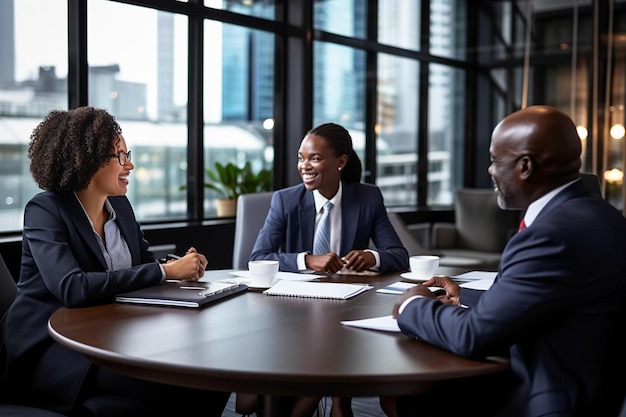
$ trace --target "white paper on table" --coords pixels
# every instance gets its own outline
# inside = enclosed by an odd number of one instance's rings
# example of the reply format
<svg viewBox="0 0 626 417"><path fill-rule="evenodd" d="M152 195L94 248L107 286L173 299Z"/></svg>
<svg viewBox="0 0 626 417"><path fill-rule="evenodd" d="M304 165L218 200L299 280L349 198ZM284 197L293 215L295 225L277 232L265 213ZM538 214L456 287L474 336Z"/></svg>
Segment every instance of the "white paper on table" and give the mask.
<svg viewBox="0 0 626 417"><path fill-rule="evenodd" d="M471 271L458 275L449 277L454 280L463 281L471 281L487 279L491 279L492 280L496 278L497 272L487 271Z"/></svg>
<svg viewBox="0 0 626 417"><path fill-rule="evenodd" d="M397 322L391 315L386 316L365 319L346 321L341 321L341 324L348 326L361 328L394 332L400 332Z"/></svg>
<svg viewBox="0 0 626 417"><path fill-rule="evenodd" d="M301 281L310 281L315 279L320 278L320 275L308 274L288 272L279 271L276 276L276 279L284 280ZM249 279L253 278L250 271L246 270L231 271L230 274Z"/></svg>
<svg viewBox="0 0 626 417"><path fill-rule="evenodd" d="M486 290L490 288L493 283L495 279L493 278L485 278L487 279L482 279L471 281L465 282L459 285L461 287L469 289L482 290Z"/></svg>

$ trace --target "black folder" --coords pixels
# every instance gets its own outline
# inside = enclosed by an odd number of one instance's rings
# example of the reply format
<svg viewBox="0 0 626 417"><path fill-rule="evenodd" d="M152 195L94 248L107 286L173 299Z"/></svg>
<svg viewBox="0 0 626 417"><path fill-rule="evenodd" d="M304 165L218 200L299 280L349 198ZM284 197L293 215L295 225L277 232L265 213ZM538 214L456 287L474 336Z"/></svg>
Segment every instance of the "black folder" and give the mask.
<svg viewBox="0 0 626 417"><path fill-rule="evenodd" d="M115 298L116 302L152 305L186 307L196 308L201 307L221 299L242 293L248 290L247 286L243 284L234 284L214 282L165 282L158 285L145 288L129 292L118 294Z"/></svg>

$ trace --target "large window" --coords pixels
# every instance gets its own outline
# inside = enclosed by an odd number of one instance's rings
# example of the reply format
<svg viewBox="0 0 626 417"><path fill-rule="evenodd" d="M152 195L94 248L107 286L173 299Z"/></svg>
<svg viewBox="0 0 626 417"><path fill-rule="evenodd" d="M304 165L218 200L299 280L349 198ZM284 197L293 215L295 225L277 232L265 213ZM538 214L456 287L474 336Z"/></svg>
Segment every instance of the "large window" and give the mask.
<svg viewBox="0 0 626 417"><path fill-rule="evenodd" d="M257 31L237 26L208 21L205 25L204 78L204 124L204 160L205 168L214 168L215 162L225 163L231 162L240 167L249 161L255 174L262 169L271 169L273 164L274 82L274 53L275 35L267 32ZM227 197L209 189L205 196L205 212L210 218L216 214L216 199Z"/></svg>
<svg viewBox="0 0 626 417"><path fill-rule="evenodd" d="M392 206L414 206L417 202L417 136L419 105L418 95L419 89L419 61L382 54L378 58L377 109L377 120L376 129L378 138L377 143L377 184L381 189L387 205Z"/></svg>
<svg viewBox="0 0 626 417"><path fill-rule="evenodd" d="M114 115L120 124L128 146L132 150L135 169L131 174L128 194L138 217L143 220L172 219L183 219L186 214L186 195L178 188L186 182L187 134L186 122L188 49L187 44L188 25L186 16L103 0L90 0L88 4L88 23L89 104L95 107L104 108Z"/></svg>
<svg viewBox="0 0 626 417"><path fill-rule="evenodd" d="M264 0L251 2L236 0L2 0L0 10L0 233L19 232L24 204L38 190L29 173L26 147L33 128L50 110L85 104L109 110L119 122L135 162L128 193L141 223L200 221L215 218L217 193L200 185L207 168L213 168L215 162L243 164L250 161L254 170L273 169L275 187L285 187L296 181L294 152L306 131L321 123L334 121L348 128L364 167L363 180L378 184L390 208L409 211L428 205L451 205L454 188L464 185L466 126L466 81L477 68L468 64L468 19L471 3L458 0L379 0L373 10L371 2L356 0ZM497 86L506 90L508 77Z"/></svg>
<svg viewBox="0 0 626 417"><path fill-rule="evenodd" d="M453 190L463 186L463 179L464 159L463 146L465 142L465 136L463 127L465 103L465 75L463 71L437 64L431 64L429 68L429 95L428 170L428 205L448 205L453 202Z"/></svg>
<svg viewBox="0 0 626 417"><path fill-rule="evenodd" d="M67 9L66 0L5 0L0 2L0 232L20 230L22 226L23 206L39 190L30 175L27 147L31 133L43 116L53 109L67 109L68 103L67 63L68 59L67 40Z"/></svg>

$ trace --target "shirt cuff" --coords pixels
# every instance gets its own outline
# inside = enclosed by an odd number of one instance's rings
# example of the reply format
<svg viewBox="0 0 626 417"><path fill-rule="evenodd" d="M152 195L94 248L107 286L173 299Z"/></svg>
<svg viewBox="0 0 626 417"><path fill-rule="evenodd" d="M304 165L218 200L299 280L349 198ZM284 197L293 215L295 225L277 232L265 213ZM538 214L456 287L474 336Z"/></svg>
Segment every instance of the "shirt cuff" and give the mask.
<svg viewBox="0 0 626 417"><path fill-rule="evenodd" d="M374 266L368 269L372 270L377 271L380 269L380 256L378 252L370 249L363 250L369 252L373 254L376 260L376 262Z"/></svg>
<svg viewBox="0 0 626 417"><path fill-rule="evenodd" d="M297 254L297 266L299 271L302 271L307 270L306 264L305 261L305 256L311 253L307 252L302 252Z"/></svg>
<svg viewBox="0 0 626 417"><path fill-rule="evenodd" d="M418 298L424 298L424 296L422 295L415 295L411 297L410 297L407 299L400 305L399 310L399 314L401 314L407 305L414 300Z"/></svg>
<svg viewBox="0 0 626 417"><path fill-rule="evenodd" d="M166 274L164 269L160 262L159 264L158 262L159 267L161 271L161 282L167 281L166 280Z"/></svg>

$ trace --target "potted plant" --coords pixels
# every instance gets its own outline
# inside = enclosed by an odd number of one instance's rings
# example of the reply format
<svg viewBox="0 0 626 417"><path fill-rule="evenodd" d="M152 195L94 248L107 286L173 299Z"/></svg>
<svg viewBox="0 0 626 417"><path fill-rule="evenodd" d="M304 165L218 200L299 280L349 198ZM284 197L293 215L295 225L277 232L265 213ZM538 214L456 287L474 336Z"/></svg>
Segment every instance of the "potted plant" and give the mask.
<svg viewBox="0 0 626 417"><path fill-rule="evenodd" d="M243 167L239 167L232 163L223 164L219 162L215 162L213 169L209 168L205 169L208 179L204 184L205 187L219 192L223 197L216 202L218 217L223 217L234 216L236 212L236 205L237 197L241 194L268 191L271 189L271 171L266 169L261 170L255 174L252 170L251 164L248 160Z"/></svg>

